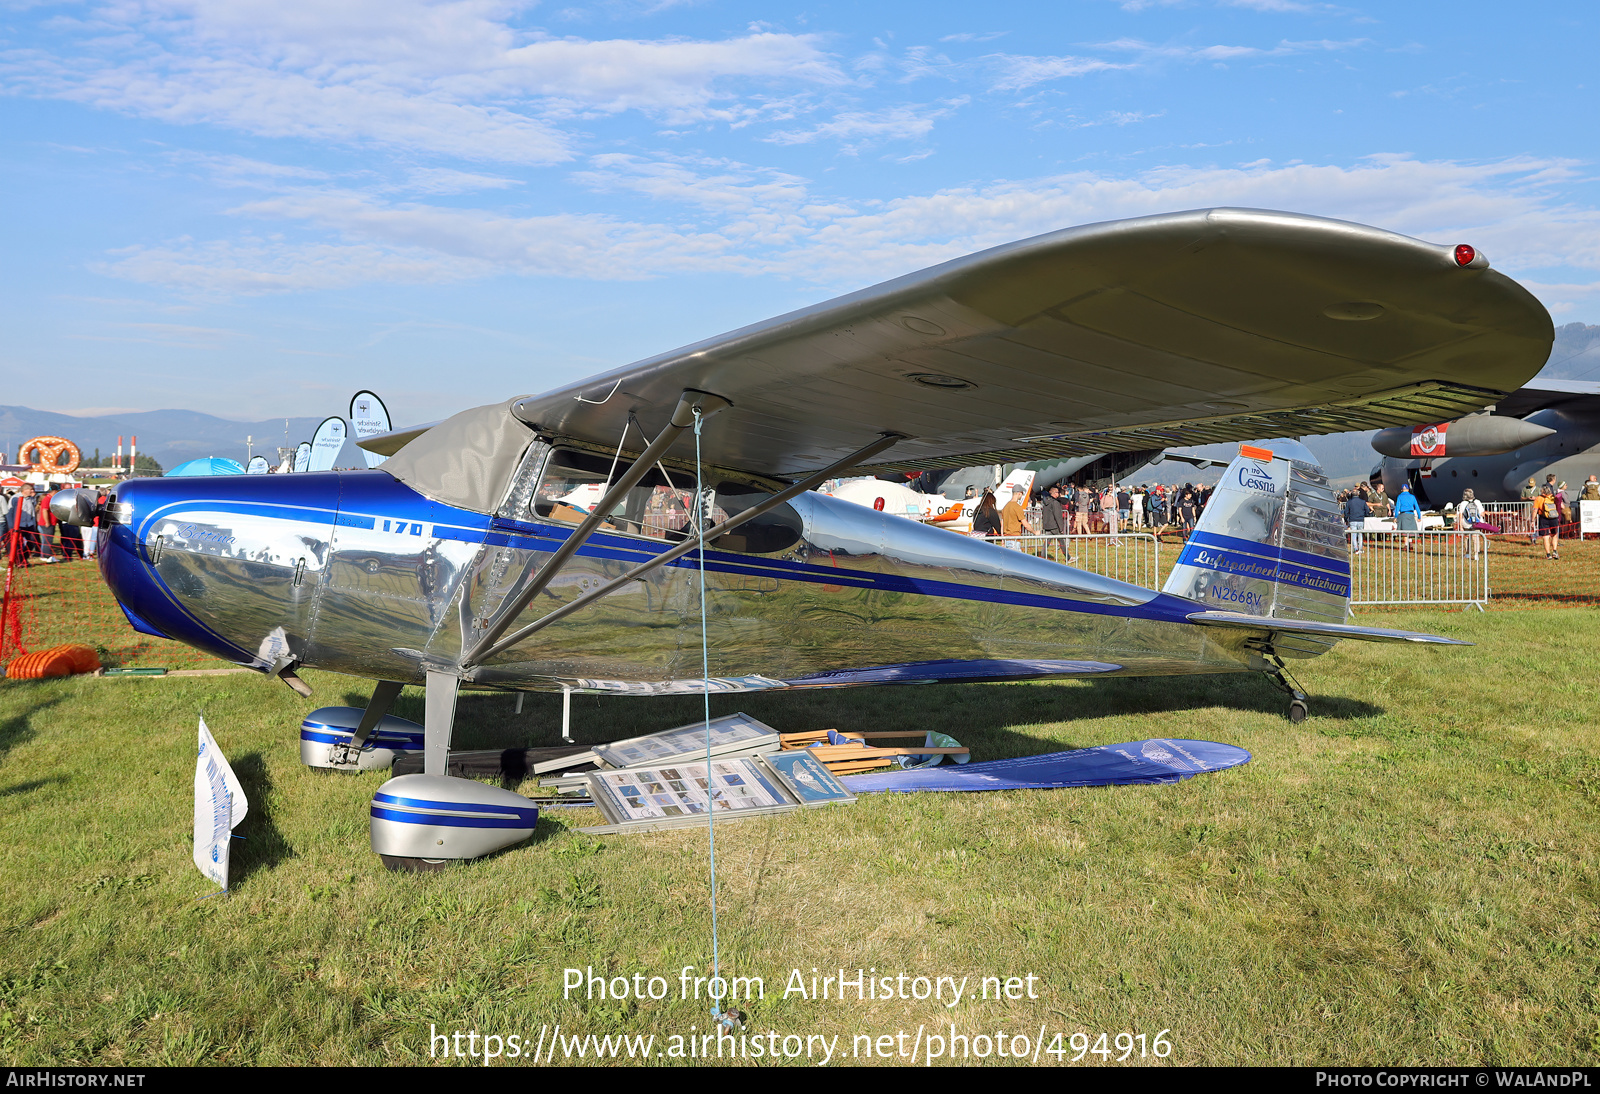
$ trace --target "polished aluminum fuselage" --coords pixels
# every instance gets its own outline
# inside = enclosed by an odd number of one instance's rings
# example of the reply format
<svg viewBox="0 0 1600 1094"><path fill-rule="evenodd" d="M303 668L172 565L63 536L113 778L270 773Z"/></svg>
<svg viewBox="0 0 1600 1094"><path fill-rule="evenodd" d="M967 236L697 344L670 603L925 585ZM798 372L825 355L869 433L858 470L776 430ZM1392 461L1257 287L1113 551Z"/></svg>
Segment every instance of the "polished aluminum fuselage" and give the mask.
<svg viewBox="0 0 1600 1094"><path fill-rule="evenodd" d="M682 558L462 674L467 686L655 693L733 690L1115 673L1137 675L1246 671L1252 666L1241 636L1192 625L1184 617L1207 606L819 495L806 493L792 503L788 518L804 530L783 550L763 554L707 547L703 574L709 669L703 667L700 635L702 575L698 552ZM134 625L264 670L290 663L403 682L421 682L428 670L455 672L479 628L572 532L571 526L528 519L525 504L488 516L432 501L381 471L134 481L122 485L101 568ZM668 547L662 539L603 531L593 536L515 621L520 627Z"/></svg>

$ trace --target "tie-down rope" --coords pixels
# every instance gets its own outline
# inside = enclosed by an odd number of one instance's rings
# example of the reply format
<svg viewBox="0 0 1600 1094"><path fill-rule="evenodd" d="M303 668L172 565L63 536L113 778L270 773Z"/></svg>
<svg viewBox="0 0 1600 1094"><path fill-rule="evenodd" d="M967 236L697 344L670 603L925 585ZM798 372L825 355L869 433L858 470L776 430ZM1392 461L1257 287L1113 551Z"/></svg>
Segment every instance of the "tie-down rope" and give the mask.
<svg viewBox="0 0 1600 1094"><path fill-rule="evenodd" d="M702 679L706 741L707 823L710 870L710 901L713 951L713 984L720 975L719 956L715 854L713 782L712 771L712 741L710 723L710 701L709 658L705 572L705 513L707 499L701 461L701 443L703 415L697 406L694 410L696 493L694 505L694 525L698 543L699 575L699 592L702 646ZM720 1023L727 1023L718 1002L713 1001L711 1011L712 1018Z"/></svg>

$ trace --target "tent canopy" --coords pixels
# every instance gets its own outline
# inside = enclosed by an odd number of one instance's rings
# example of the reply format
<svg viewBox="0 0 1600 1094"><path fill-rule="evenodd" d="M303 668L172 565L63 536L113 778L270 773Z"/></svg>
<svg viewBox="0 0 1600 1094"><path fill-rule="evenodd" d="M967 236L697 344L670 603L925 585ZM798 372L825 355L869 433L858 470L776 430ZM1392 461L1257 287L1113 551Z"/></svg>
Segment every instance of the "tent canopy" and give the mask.
<svg viewBox="0 0 1600 1094"><path fill-rule="evenodd" d="M163 477L175 477L225 475L244 475L244 467L238 461L226 458L212 457L204 457L187 461L167 471Z"/></svg>

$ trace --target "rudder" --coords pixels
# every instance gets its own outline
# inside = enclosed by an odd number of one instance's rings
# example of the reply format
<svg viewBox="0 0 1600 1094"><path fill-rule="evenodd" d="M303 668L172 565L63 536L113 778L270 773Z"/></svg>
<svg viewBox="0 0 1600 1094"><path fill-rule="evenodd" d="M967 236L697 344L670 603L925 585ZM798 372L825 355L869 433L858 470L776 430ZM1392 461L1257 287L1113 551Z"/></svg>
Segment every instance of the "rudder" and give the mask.
<svg viewBox="0 0 1600 1094"><path fill-rule="evenodd" d="M1273 441L1271 449L1245 446L1229 465L1186 544L1162 591L1204 603L1207 609L1268 617L1344 624L1349 617L1350 575L1348 548L1335 495L1315 458L1297 441ZM1326 651L1336 639L1283 634L1273 643L1280 655L1310 657Z"/></svg>

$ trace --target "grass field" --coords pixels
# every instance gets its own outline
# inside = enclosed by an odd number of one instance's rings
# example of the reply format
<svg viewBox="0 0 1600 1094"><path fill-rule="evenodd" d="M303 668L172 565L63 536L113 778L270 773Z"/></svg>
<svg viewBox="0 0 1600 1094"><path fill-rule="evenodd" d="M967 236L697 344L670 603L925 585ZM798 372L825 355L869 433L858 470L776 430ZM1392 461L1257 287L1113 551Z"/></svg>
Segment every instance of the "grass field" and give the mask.
<svg viewBox="0 0 1600 1094"><path fill-rule="evenodd" d="M1261 678L1112 679L754 695L713 699L714 715L742 708L782 729L923 727L953 734L983 759L1158 736L1208 738L1250 748L1252 764L1170 786L961 795L878 795L851 806L718 827L722 971L765 978L766 998L749 1005L751 1030L834 1037L847 1063L858 1036L941 1029L1035 1035L1168 1032L1172 1063L1600 1063L1600 762L1595 735L1600 634L1592 608L1513 612L1384 612L1384 622L1473 639L1473 649L1345 645L1298 671L1313 697L1311 719L1291 727L1280 695ZM710 966L706 838L702 829L596 840L571 833L592 811L551 811L532 842L432 877L386 874L367 848L366 806L383 777L310 772L298 764L296 725L313 705L365 701L361 682L311 671L314 702L255 676L0 682L0 903L0 1059L7 1063L428 1063L430 1026L498 1035L654 1033L656 1051L708 1020L705 1001L677 999L681 966ZM216 899L189 860L195 717L203 712L252 803L235 849L233 893ZM846 968L891 975L1036 977L1036 1001L784 1000L789 972ZM457 747L551 744L559 699L537 696L514 718L509 697L466 697ZM690 722L698 701L578 698L573 701L578 736L593 740ZM563 999L564 968L664 976L672 993L662 1002ZM398 713L420 718L420 692L407 690Z"/></svg>

